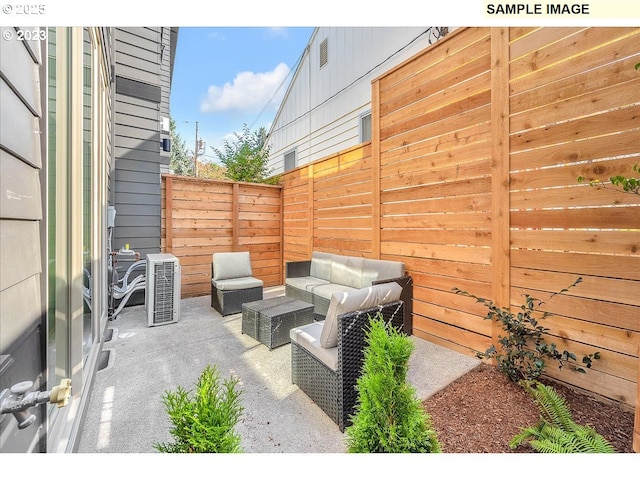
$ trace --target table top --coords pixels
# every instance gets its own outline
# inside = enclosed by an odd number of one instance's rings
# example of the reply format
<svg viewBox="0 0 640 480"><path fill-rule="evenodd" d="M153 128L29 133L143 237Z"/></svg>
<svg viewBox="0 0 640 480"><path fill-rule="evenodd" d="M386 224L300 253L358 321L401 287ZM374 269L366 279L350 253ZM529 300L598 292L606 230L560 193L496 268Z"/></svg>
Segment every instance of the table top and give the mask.
<svg viewBox="0 0 640 480"><path fill-rule="evenodd" d="M243 308L272 315L287 313L308 308L313 308L313 304L296 299L284 296L280 296L267 299L260 300L243 304Z"/></svg>

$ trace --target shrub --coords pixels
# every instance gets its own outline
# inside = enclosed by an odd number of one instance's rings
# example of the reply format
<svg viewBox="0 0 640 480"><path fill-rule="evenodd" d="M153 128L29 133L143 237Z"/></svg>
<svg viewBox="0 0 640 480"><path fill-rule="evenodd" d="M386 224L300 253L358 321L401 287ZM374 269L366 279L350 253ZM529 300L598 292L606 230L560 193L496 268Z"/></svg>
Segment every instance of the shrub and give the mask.
<svg viewBox="0 0 640 480"><path fill-rule="evenodd" d="M620 189L626 193L640 195L640 177L626 177L621 175L609 177L611 184ZM589 182L590 186L602 185L603 188L611 188L604 184L599 180L596 179ZM633 171L640 174L640 164L635 164L632 168ZM580 176L576 179L580 184L586 181L585 177Z"/></svg>
<svg viewBox="0 0 640 480"><path fill-rule="evenodd" d="M435 431L431 427L431 419L415 395L415 390L406 380L409 359L415 347L411 340L398 329L386 324L380 314L372 319L366 335L366 343L362 373L357 382L358 400L351 425L344 430L349 453L384 453L441 452Z"/></svg>
<svg viewBox="0 0 640 480"><path fill-rule="evenodd" d="M201 374L196 384L195 392L186 390L179 385L175 392L166 391L162 399L173 426L170 432L174 440L170 443L155 443L154 447L159 451L165 453L241 453L240 438L234 430L243 410L239 400L241 392L236 390L238 379L230 378L221 382L216 366L207 366Z"/></svg>
<svg viewBox="0 0 640 480"><path fill-rule="evenodd" d="M509 308L502 308L497 306L491 301L474 295L454 287L454 293L473 298L487 307L489 311L484 318L500 322L507 336L499 336L499 350L493 344L484 353L478 352L477 357L483 359L495 359L500 372L504 373L511 381L516 382L523 380L535 380L542 374L546 367L546 359L558 361L560 369L571 360L576 361L576 355L566 350L560 352L554 343L545 343L543 335L550 330L542 326L539 321L551 316L549 312L543 313L539 320L535 318L536 308L545 303L525 293L525 301L517 314L512 313ZM601 355L597 352L583 357L582 362L589 369L593 359L599 359ZM572 285L552 295L565 292L583 280L579 277ZM587 373L583 368L570 364L571 369L581 373Z"/></svg>
<svg viewBox="0 0 640 480"><path fill-rule="evenodd" d="M516 448L526 442L539 453L614 453L614 449L610 443L600 435L592 427L577 424L573 421L569 407L565 399L554 389L537 381L530 382L520 382L533 397L540 410L541 418L536 425L522 429L520 433L513 437L509 444L510 448Z"/></svg>

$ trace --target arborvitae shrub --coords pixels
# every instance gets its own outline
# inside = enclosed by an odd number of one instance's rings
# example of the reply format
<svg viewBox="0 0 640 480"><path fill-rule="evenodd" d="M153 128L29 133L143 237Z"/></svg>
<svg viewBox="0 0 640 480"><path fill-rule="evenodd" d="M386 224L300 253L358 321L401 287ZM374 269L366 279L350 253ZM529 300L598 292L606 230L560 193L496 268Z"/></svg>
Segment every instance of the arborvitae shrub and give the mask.
<svg viewBox="0 0 640 480"><path fill-rule="evenodd" d="M380 314L372 319L367 333L362 374L357 382L358 398L351 425L344 430L349 453L425 453L441 451L436 432L432 428L431 419L416 396L415 390L406 380L410 356L415 349L415 344L404 333L390 325L386 325Z"/></svg>

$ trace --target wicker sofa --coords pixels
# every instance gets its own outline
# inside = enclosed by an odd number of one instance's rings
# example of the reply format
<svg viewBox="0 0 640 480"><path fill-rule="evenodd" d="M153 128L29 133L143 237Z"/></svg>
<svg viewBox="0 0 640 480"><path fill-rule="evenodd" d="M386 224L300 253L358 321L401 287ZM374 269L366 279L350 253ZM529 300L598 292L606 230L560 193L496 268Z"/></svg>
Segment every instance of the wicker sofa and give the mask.
<svg viewBox="0 0 640 480"><path fill-rule="evenodd" d="M319 321L324 319L328 311L331 298L334 293L353 292L361 288L382 283L391 282L398 283L402 289L401 299L404 303L403 331L408 335L412 334L412 307L413 285L411 276L406 274L404 264L400 262L387 260L371 259L320 252L313 252L311 260L286 262L285 295L314 304L314 317Z"/></svg>
<svg viewBox="0 0 640 480"><path fill-rule="evenodd" d="M400 299L402 289L396 282L388 282L352 291L333 294L325 320L295 328L290 330L291 346L291 360L292 382L308 395L338 426L342 432L350 424L357 400L356 386L364 360L365 338L370 319L380 313L388 324L398 328L403 326L403 303Z"/></svg>

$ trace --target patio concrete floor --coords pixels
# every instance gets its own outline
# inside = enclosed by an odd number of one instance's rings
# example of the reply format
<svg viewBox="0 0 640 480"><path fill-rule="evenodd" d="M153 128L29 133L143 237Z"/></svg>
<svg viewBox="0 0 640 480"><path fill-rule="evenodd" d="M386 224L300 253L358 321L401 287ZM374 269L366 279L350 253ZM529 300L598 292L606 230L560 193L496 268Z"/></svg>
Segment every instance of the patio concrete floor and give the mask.
<svg viewBox="0 0 640 480"><path fill-rule="evenodd" d="M210 306L210 296L182 299L180 320L176 323L152 327L148 326L144 305L127 307L108 326L112 331L112 339L104 344L104 367L96 375L78 449L78 453L154 453L154 442L169 442L171 425L161 399L166 390L175 391L178 385L190 391L206 365L216 365L223 379L232 375L240 377L241 402L244 408L243 416L236 427L245 453L346 453L344 435L327 415L290 380L290 344L270 350L256 340L241 332L241 313L223 317ZM419 399L427 398L479 364L478 360L412 336L417 348L411 358L408 379L415 388ZM283 286L265 289L265 298L284 294Z"/></svg>

